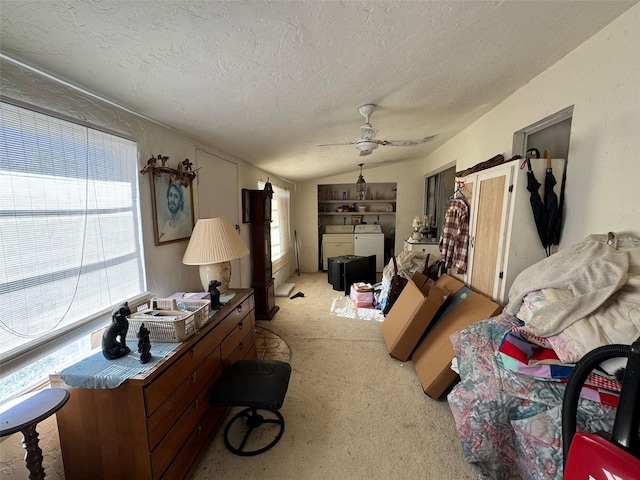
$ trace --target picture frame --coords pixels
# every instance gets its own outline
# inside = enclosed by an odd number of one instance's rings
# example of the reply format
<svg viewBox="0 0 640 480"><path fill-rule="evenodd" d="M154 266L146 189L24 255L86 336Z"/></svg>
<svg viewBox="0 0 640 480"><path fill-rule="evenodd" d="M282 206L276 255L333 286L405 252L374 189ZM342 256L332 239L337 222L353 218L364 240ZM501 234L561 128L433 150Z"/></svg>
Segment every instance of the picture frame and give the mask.
<svg viewBox="0 0 640 480"><path fill-rule="evenodd" d="M354 225L360 225L362 222L363 216L359 215L357 216L351 216L351 224Z"/></svg>
<svg viewBox="0 0 640 480"><path fill-rule="evenodd" d="M186 187L178 183L172 183L168 174L162 173L158 175L152 175L150 183L151 187L152 204L154 227L154 239L157 246L186 240L190 238L195 223L194 218L194 204L192 186Z"/></svg>

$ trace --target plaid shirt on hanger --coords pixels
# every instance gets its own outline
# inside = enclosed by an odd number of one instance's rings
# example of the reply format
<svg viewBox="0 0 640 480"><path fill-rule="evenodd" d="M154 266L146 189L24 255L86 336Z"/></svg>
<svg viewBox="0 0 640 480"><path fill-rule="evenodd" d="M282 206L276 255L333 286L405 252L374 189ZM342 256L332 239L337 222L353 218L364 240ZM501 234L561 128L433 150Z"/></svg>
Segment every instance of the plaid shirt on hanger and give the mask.
<svg viewBox="0 0 640 480"><path fill-rule="evenodd" d="M445 221L442 234L440 241L440 252L446 268L453 268L456 274L466 274L467 264L467 256L469 237L469 210L467 205L464 200L457 198L452 200L445 216Z"/></svg>

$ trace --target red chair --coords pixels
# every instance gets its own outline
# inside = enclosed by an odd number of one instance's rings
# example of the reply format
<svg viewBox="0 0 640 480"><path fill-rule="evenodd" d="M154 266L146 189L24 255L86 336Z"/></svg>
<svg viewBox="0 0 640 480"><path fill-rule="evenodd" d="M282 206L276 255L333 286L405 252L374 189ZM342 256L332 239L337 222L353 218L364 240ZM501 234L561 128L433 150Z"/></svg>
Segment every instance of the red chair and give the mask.
<svg viewBox="0 0 640 480"><path fill-rule="evenodd" d="M564 480L640 480L640 338L631 345L608 345L594 350L583 357L577 364L568 381L563 400L562 419L563 452L564 456ZM576 433L576 413L580 392L587 377L594 367L607 359L626 356L628 359L612 433Z"/></svg>

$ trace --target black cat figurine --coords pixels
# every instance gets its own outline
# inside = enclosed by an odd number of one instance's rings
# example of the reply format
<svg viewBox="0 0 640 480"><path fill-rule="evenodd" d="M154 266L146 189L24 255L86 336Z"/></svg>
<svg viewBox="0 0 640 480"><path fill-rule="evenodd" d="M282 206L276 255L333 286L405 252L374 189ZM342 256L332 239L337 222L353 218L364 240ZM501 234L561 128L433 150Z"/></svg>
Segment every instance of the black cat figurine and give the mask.
<svg viewBox="0 0 640 480"><path fill-rule="evenodd" d="M127 317L131 312L126 302L112 310L112 322L105 330L102 337L102 349L104 357L109 360L114 360L122 357L126 355L130 352L130 348L126 344L126 336L128 331L129 323Z"/></svg>

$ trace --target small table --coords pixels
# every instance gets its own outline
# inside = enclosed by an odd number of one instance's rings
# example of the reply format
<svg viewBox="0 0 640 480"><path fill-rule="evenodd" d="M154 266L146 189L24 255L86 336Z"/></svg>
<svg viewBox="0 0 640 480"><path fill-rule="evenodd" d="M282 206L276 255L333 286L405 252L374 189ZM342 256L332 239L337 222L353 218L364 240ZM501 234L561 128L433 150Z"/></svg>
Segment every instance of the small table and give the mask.
<svg viewBox="0 0 640 480"><path fill-rule="evenodd" d="M440 249L438 241L425 242L423 241L419 242L408 240L404 240L404 252L420 252L427 253L433 256L440 256Z"/></svg>
<svg viewBox="0 0 640 480"><path fill-rule="evenodd" d="M33 480L44 480L45 474L42 464L43 456L38 444L39 442L36 426L39 422L47 418L59 410L69 400L69 393L66 389L53 388L43 390L33 395L29 394L16 399L12 407L0 413L0 437L8 436L19 431L23 432L23 445L26 451L25 462L30 473L29 478Z"/></svg>

